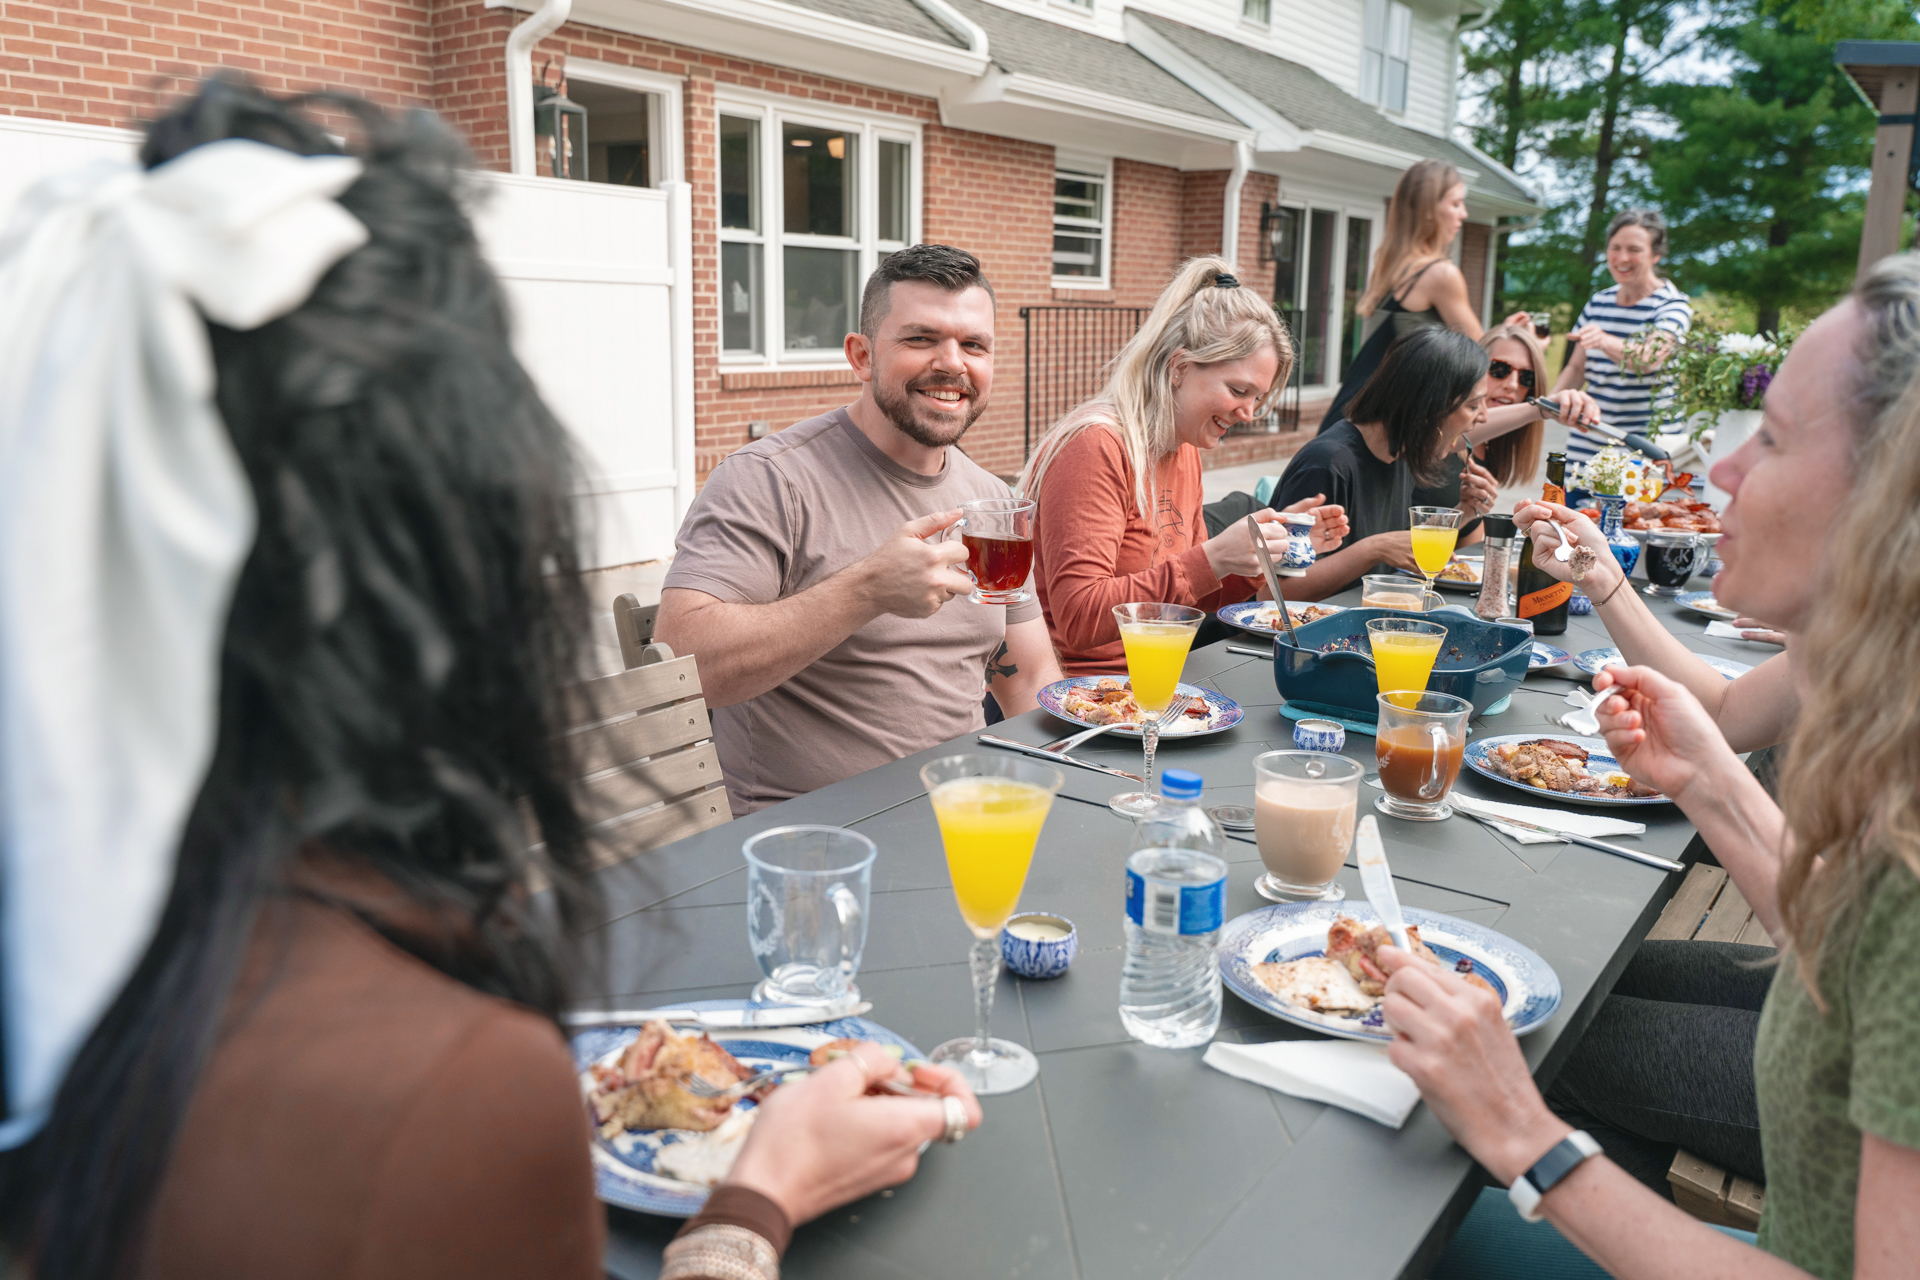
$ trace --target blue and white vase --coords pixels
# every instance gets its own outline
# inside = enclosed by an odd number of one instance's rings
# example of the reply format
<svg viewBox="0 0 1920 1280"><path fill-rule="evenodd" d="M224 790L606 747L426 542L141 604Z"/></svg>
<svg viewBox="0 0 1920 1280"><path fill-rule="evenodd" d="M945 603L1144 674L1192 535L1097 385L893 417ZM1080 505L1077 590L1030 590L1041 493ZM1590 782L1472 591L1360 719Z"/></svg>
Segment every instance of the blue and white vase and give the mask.
<svg viewBox="0 0 1920 1280"><path fill-rule="evenodd" d="M1631 576L1641 554L1641 544L1623 529L1622 524L1627 499L1620 495L1595 494L1592 499L1599 504L1601 513L1600 530L1607 540L1609 548L1627 576Z"/></svg>

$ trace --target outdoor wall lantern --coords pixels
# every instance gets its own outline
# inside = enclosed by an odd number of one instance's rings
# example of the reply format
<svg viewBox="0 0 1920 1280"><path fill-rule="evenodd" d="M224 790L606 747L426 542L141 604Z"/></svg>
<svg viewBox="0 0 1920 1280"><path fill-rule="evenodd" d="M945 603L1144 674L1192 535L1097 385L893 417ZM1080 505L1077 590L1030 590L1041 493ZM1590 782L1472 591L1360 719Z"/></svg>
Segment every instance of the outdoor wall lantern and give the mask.
<svg viewBox="0 0 1920 1280"><path fill-rule="evenodd" d="M534 85L534 120L537 157L544 157L553 177L583 180L587 179L587 112L584 107L565 96L564 92L544 83Z"/></svg>
<svg viewBox="0 0 1920 1280"><path fill-rule="evenodd" d="M1259 261L1263 264L1291 262L1297 248L1297 230L1298 210L1263 201L1260 226Z"/></svg>

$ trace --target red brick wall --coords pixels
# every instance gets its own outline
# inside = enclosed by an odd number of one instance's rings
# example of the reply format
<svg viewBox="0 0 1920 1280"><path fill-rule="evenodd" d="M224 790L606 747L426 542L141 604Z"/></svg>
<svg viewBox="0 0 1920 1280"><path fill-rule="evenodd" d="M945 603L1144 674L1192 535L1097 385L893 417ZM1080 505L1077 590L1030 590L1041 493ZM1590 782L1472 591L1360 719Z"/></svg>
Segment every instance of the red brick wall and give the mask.
<svg viewBox="0 0 1920 1280"><path fill-rule="evenodd" d="M154 113L156 97L176 79L195 79L216 66L244 70L275 91L297 91L326 86L347 88L387 105L428 105L431 100L434 13L428 1L355 0L350 4L305 4L292 0L154 0L148 3L120 3L115 0L0 0L0 112L86 124L127 127Z"/></svg>
<svg viewBox="0 0 1920 1280"><path fill-rule="evenodd" d="M1477 317L1483 314L1488 266L1488 254L1492 233L1491 226L1469 222L1462 227L1462 235L1460 268L1465 278L1471 307Z"/></svg>

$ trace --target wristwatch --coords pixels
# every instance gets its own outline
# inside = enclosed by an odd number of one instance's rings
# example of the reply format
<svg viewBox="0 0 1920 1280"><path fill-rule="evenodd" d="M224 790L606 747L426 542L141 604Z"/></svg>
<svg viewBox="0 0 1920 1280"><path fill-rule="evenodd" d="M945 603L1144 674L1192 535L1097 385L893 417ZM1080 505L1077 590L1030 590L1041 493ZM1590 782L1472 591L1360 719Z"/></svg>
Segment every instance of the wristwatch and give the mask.
<svg viewBox="0 0 1920 1280"><path fill-rule="evenodd" d="M1509 1199L1525 1221L1534 1222L1542 1220L1539 1205L1544 1195L1588 1158L1602 1154L1601 1145L1582 1129L1569 1134L1546 1153L1529 1169L1509 1186Z"/></svg>

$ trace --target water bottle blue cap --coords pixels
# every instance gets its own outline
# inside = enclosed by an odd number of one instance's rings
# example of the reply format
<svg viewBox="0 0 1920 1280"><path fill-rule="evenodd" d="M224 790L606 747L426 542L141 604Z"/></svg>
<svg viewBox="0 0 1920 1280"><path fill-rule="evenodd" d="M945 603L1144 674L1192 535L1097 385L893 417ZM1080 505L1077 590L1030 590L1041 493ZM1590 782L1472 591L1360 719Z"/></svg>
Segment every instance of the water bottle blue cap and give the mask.
<svg viewBox="0 0 1920 1280"><path fill-rule="evenodd" d="M1168 770L1162 773L1161 784L1161 793L1168 798L1183 800L1195 800L1201 795L1204 783L1201 776L1190 771L1180 770Z"/></svg>

